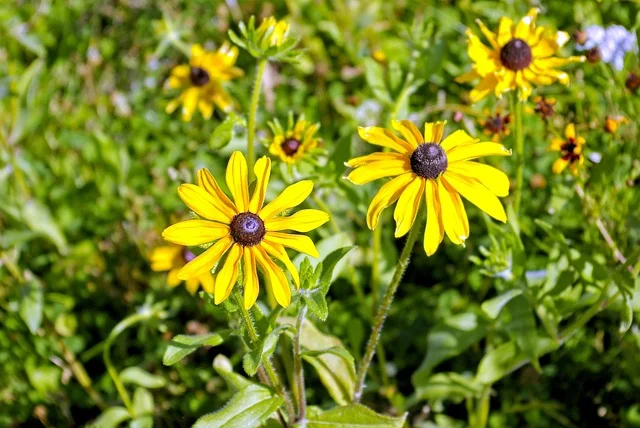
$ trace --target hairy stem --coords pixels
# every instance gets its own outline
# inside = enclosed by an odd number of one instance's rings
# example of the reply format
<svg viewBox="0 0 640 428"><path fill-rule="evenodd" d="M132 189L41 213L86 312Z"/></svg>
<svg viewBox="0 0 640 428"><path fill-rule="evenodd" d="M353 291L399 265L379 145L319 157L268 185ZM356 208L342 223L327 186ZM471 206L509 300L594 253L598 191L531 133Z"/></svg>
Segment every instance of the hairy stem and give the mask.
<svg viewBox="0 0 640 428"><path fill-rule="evenodd" d="M253 179L254 172L253 169L255 162L255 139L256 117L260 96L261 84L267 61L266 59L260 59L257 64L256 74L253 86L249 110L247 136L247 159L249 174L249 182Z"/></svg>
<svg viewBox="0 0 640 428"><path fill-rule="evenodd" d="M296 387L298 395L298 421L304 421L306 416L306 405L305 386L304 373L302 364L302 360L300 339L302 328L307 312L307 306L302 303L296 322L296 331L293 344L294 370L296 383Z"/></svg>
<svg viewBox="0 0 640 428"><path fill-rule="evenodd" d="M514 206L515 215L519 215L521 203L524 180L524 138L522 122L523 110L523 103L517 99L518 94L514 93L513 101L515 120L515 136L516 142L515 149L517 158L516 173L516 184Z"/></svg>
<svg viewBox="0 0 640 428"><path fill-rule="evenodd" d="M365 353L358 369L356 380L356 386L353 401L357 403L361 400L366 376L368 369L376 350L381 334L384 322L389 310L396 291L401 281L403 275L409 262L413 247L416 241L418 234L420 222L418 220L421 216L417 216L413 226L410 231L399 259L391 282L388 287L384 296L378 307L372 326L372 330L367 343Z"/></svg>

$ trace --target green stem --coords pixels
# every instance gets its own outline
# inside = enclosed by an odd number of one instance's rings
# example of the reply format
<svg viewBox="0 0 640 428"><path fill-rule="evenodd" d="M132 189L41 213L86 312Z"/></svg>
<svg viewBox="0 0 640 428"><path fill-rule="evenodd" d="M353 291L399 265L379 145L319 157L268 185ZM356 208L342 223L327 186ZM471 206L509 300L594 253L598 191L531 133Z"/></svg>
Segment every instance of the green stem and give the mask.
<svg viewBox="0 0 640 428"><path fill-rule="evenodd" d="M64 358L76 379L91 398L101 410L105 410L107 407L102 397L93 387L91 379L87 373L85 367L78 361L74 352L66 346L62 338L57 337L58 344L62 352Z"/></svg>
<svg viewBox="0 0 640 428"><path fill-rule="evenodd" d="M370 364L373 357L380 338L384 322L389 310L396 291L401 281L403 275L409 263L410 257L419 232L420 216L417 216L413 226L410 231L399 259L391 282L377 310L372 326L372 330L367 343L365 353L358 369L355 391L353 401L357 403L361 401L366 375Z"/></svg>
<svg viewBox="0 0 640 428"><path fill-rule="evenodd" d="M295 421L295 410L291 398L280 381L272 362L267 358L262 357L262 366L267 375L270 384L284 400L288 415L289 424L292 426ZM252 346L255 346L259 341L259 336L256 330L251 317L248 311L244 306L244 302L239 291L234 292L234 293L234 298L238 307L239 307L241 316L249 334Z"/></svg>
<svg viewBox="0 0 640 428"><path fill-rule="evenodd" d="M249 174L249 182L253 179L254 172L253 169L255 162L255 139L256 117L260 96L261 84L267 61L266 59L258 59L257 68L253 86L249 110L247 136L247 159Z"/></svg>
<svg viewBox="0 0 640 428"><path fill-rule="evenodd" d="M111 332L105 342L103 350L103 359L108 372L122 400L130 415L134 415L131 399L119 376L119 374L111 360L110 350L113 343L121 333L130 327L140 322L146 321L152 318L159 316L161 312L157 309L149 309L129 316L117 324Z"/></svg>
<svg viewBox="0 0 640 428"><path fill-rule="evenodd" d="M514 210L517 216L519 215L521 203L524 180L524 139L522 122L523 110L523 103L517 99L518 95L514 92L513 98L515 121L515 134L516 144L515 149L517 158L516 175L516 185L514 206Z"/></svg>
<svg viewBox="0 0 640 428"><path fill-rule="evenodd" d="M298 421L304 421L306 416L306 405L305 386L304 373L302 364L302 360L300 338L307 310L307 306L302 303L296 322L296 332L294 338L293 348L294 366L297 393L298 393Z"/></svg>

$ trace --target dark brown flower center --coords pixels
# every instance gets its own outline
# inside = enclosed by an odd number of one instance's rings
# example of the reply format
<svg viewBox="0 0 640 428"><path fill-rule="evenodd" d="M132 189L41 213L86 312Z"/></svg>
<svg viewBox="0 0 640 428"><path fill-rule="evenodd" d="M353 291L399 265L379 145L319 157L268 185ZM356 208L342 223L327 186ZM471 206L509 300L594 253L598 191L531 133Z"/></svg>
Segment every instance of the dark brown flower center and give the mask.
<svg viewBox="0 0 640 428"><path fill-rule="evenodd" d="M640 77L634 73L629 73L629 74L626 80L625 85L628 89L635 92L640 86Z"/></svg>
<svg viewBox="0 0 640 428"><path fill-rule="evenodd" d="M508 114L503 116L497 114L493 117L491 117L485 122L484 127L485 129L494 134L502 133L507 130L507 126L510 122L510 117Z"/></svg>
<svg viewBox="0 0 640 428"><path fill-rule="evenodd" d="M532 60L532 54L530 46L523 40L518 38L513 38L506 44L502 48L500 52L500 60L505 67L511 70L516 71L524 69L528 67Z"/></svg>
<svg viewBox="0 0 640 428"><path fill-rule="evenodd" d="M578 146L572 138L567 141L561 146L561 155L563 159L570 162L574 162L580 159L580 153L573 153Z"/></svg>
<svg viewBox="0 0 640 428"><path fill-rule="evenodd" d="M261 242L265 234L265 228L263 220L257 215L249 212L245 212L236 215L232 220L230 224L230 233L235 242L244 246L253 246Z"/></svg>
<svg viewBox="0 0 640 428"><path fill-rule="evenodd" d="M301 145L301 143L298 139L290 138L286 140L281 144L281 147L285 154L289 156L293 156L297 152Z"/></svg>
<svg viewBox="0 0 640 428"><path fill-rule="evenodd" d="M190 72L190 78L194 86L203 86L210 82L210 77L208 73L205 69L198 67L191 67Z"/></svg>
<svg viewBox="0 0 640 428"><path fill-rule="evenodd" d="M545 99L540 99L537 103L534 109L536 113L538 113L541 117L545 119L549 118L555 114L554 104Z"/></svg>
<svg viewBox="0 0 640 428"><path fill-rule="evenodd" d="M429 179L435 179L447 169L448 165L448 160L444 151L440 145L436 143L423 143L418 146L412 154L410 159L410 163L412 171L419 176Z"/></svg>
<svg viewBox="0 0 640 428"><path fill-rule="evenodd" d="M593 64L599 62L601 58L601 53L599 48L598 47L594 47L594 48L588 50L585 55L588 62Z"/></svg>

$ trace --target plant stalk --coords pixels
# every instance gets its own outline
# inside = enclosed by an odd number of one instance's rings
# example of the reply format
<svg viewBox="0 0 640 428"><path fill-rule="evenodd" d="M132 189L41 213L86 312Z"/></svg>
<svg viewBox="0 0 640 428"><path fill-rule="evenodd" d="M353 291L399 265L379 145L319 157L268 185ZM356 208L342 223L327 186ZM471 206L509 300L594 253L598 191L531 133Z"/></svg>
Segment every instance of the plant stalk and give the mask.
<svg viewBox="0 0 640 428"><path fill-rule="evenodd" d="M512 102L515 118L515 136L516 142L515 149L517 158L516 173L516 184L514 206L514 210L517 216L519 216L524 182L524 138L522 121L523 111L523 103L518 100L518 93L513 94L513 102Z"/></svg>
<svg viewBox="0 0 640 428"><path fill-rule="evenodd" d="M294 338L293 348L294 366L294 371L298 396L298 421L304 421L306 417L306 404L305 387L304 372L302 364L302 360L300 338L307 311L307 306L302 303L296 322L296 332Z"/></svg>
<svg viewBox="0 0 640 428"><path fill-rule="evenodd" d="M259 59L257 65L256 74L253 86L249 110L247 136L247 159L249 175L249 182L254 178L255 150L255 138L256 118L260 97L260 93L262 80L268 59Z"/></svg>
<svg viewBox="0 0 640 428"><path fill-rule="evenodd" d="M371 331L363 358L359 367L356 379L356 388L352 402L359 403L362 397L365 379L368 369L376 350L381 334L384 322L389 310L395 294L400 283L403 275L409 263L411 254L418 235L421 215L418 215L410 231L399 259L391 282L376 312Z"/></svg>

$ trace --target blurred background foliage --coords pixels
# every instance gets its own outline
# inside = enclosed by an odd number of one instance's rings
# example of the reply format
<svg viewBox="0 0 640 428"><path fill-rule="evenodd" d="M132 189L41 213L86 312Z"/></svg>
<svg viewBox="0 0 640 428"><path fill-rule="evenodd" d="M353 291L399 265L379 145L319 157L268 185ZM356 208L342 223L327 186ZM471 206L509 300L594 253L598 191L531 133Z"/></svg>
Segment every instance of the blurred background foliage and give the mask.
<svg viewBox="0 0 640 428"><path fill-rule="evenodd" d="M187 215L175 191L180 182L193 182L195 169L206 166L219 177L232 150L244 148L243 129L213 133L225 117L219 111L208 122L197 115L189 124L163 112L170 95L163 85L172 67L186 61L178 42L216 47L227 39L227 31L252 15L287 18L304 51L295 64L269 64L264 83L264 106L258 117L259 140L270 137L266 122L275 118L285 121L290 110L320 124L325 153L319 167L304 166L294 174L316 179L316 196L329 206L336 224L322 228L319 237L357 243L350 265L330 289L328 322L315 322L322 331L339 337L358 362L368 333L374 303L389 280L401 243L394 240L391 227L382 228L382 257L374 259L371 234L364 223L366 208L377 185L355 189L343 180L343 161L368 150L355 131L357 125L384 125L391 117L408 118L419 124L442 118L479 136L485 109L509 111L508 100L487 99L480 105L468 105L468 87L452 81L469 67L463 30L479 18L495 27L500 16L522 17L533 6L541 7L540 23L572 32L590 24L620 24L637 33L640 14L636 1L375 1L150 1L7 1L0 4L0 403L0 425L82 426L119 400L102 357L111 330L131 313L141 316L110 348L117 370L138 366L145 373L129 372L127 384L138 387L133 400L150 413L157 426L190 426L198 417L222 406L232 395L211 365L215 354L225 354L240 373L242 353L234 342L189 355L188 364L162 365L167 342L176 334L201 334L221 330L228 324L224 310L188 294L184 288L168 289L164 275L149 271L148 253L162 241L158 233L174 219ZM365 402L377 411L396 416L408 410L410 425L455 427L487 421L490 427L535 426L640 426L640 332L632 314L640 310L640 285L637 278L640 249L638 94L623 87L628 73L640 71L637 54L633 54L620 73L601 63L571 66L572 85L544 87L544 95L557 99L556 114L546 122L533 114L525 116L527 185L520 221L498 226L470 209L472 237L464 248L444 244L431 259L417 249L386 324L382 341L385 352L371 370ZM573 177L550 175L554 155L547 153L548 142L571 121L586 139L589 157L579 190ZM237 64L247 75L230 85L240 115L247 111L254 60L242 51ZM316 375L310 375L308 397L316 404L329 407L332 399ZM613 135L603 130L607 115L623 115L631 120ZM607 229L628 264L619 264L601 234L600 225ZM513 177L514 163L508 159L496 162ZM281 185L292 172L281 169Z"/></svg>

